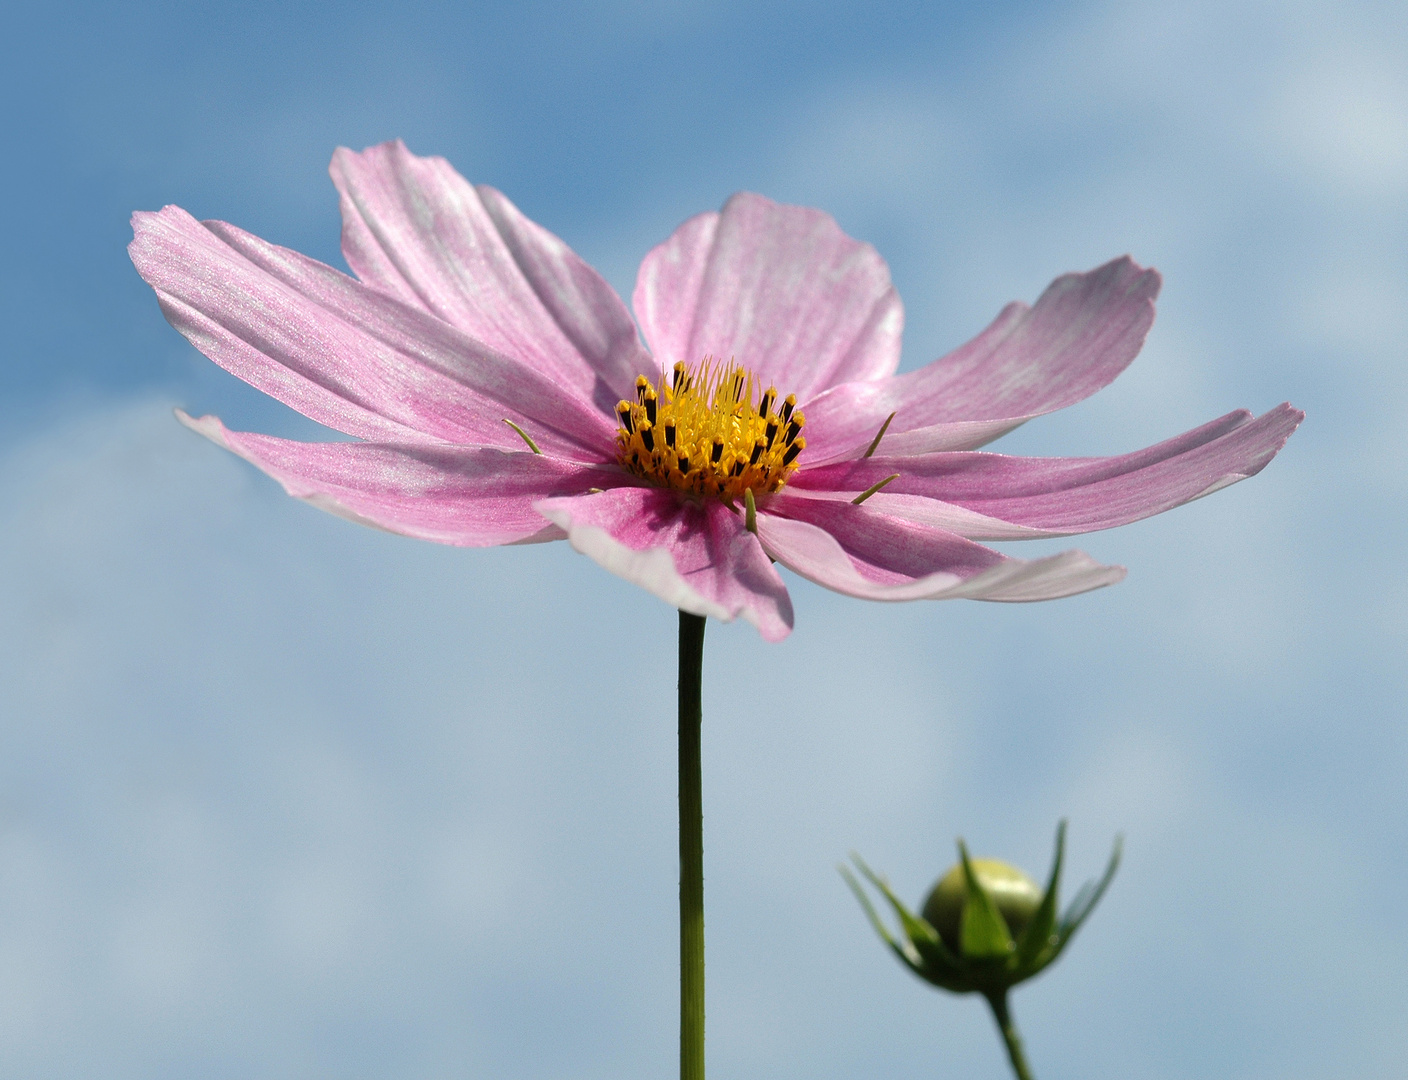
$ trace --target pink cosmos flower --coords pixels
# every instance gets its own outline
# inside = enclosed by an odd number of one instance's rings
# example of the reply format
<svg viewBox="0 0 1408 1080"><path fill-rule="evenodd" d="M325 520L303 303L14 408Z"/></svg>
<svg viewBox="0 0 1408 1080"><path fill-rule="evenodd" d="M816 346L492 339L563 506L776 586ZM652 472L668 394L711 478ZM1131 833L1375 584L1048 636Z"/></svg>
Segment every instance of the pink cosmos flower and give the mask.
<svg viewBox="0 0 1408 1080"><path fill-rule="evenodd" d="M871 246L847 237L829 215L744 193L686 222L642 261L634 294L635 317L594 269L492 188L471 186L442 158L417 158L398 142L334 154L330 170L341 197L343 252L355 278L219 221L199 222L175 206L135 216L130 255L172 324L215 363L316 421L361 440L309 444L227 429L213 416L181 421L275 477L290 494L352 520L440 543L481 546L563 539L611 571L692 614L751 621L769 641L789 634L794 612L775 562L823 586L860 598L1031 601L1062 597L1117 582L1126 572L1074 551L1024 562L976 542L1060 536L1108 528L1161 512L1259 472L1304 417L1286 403L1257 418L1240 410L1136 453L1106 458L1025 458L975 450L1031 418L1078 402L1107 384L1135 357L1152 322L1160 276L1126 258L1054 281L1033 306L1013 302L975 339L921 369L897 376L903 315L885 263Z"/></svg>

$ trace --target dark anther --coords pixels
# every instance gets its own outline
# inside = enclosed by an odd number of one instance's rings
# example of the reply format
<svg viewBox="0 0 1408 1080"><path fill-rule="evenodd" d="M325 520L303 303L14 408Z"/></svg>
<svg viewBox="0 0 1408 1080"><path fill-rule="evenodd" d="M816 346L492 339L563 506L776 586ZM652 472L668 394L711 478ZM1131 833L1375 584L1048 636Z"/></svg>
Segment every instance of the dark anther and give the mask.
<svg viewBox="0 0 1408 1080"><path fill-rule="evenodd" d="M644 399L644 405L649 423L653 426L656 422L657 408L657 396L652 392Z"/></svg>
<svg viewBox="0 0 1408 1080"><path fill-rule="evenodd" d="M675 445L675 433L676 429L673 421L667 421L664 426L664 434L665 444L669 447L673 449Z"/></svg>
<svg viewBox="0 0 1408 1080"><path fill-rule="evenodd" d="M678 459L678 467L681 474L688 474L690 467L690 462L688 456L680 456Z"/></svg>
<svg viewBox="0 0 1408 1080"><path fill-rule="evenodd" d="M644 401L646 392L649 388L649 383L644 375L639 375L635 383L637 397L638 401Z"/></svg>
<svg viewBox="0 0 1408 1080"><path fill-rule="evenodd" d="M784 443L790 443L794 441L802 429L802 425L795 417L789 424L784 439Z"/></svg>
<svg viewBox="0 0 1408 1080"><path fill-rule="evenodd" d="M717 465L720 463L724 447L723 441L716 439L712 443L711 458L712 464Z"/></svg>
<svg viewBox="0 0 1408 1080"><path fill-rule="evenodd" d="M750 465L756 465L766 447L762 440L758 440L755 444L749 462Z"/></svg>
<svg viewBox="0 0 1408 1080"><path fill-rule="evenodd" d="M643 427L640 433L642 442L648 452L654 452L654 430L648 427Z"/></svg>
<svg viewBox="0 0 1408 1080"><path fill-rule="evenodd" d="M628 434L633 432L634 428L630 404L623 401L617 406L617 411L621 425Z"/></svg>
<svg viewBox="0 0 1408 1080"><path fill-rule="evenodd" d="M745 463L740 459L735 462L730 472L731 476L736 477L741 475L745 467Z"/></svg>
<svg viewBox="0 0 1408 1080"><path fill-rule="evenodd" d="M804 442L799 442L793 444L788 448L783 457L783 466L790 465L800 453L804 447Z"/></svg>
<svg viewBox="0 0 1408 1080"><path fill-rule="evenodd" d="M769 414L776 396L776 392L775 388L769 387L762 397L759 408L759 415L765 418Z"/></svg>
<svg viewBox="0 0 1408 1080"><path fill-rule="evenodd" d="M681 362L677 362L674 367L673 376L673 386L676 392L680 391L681 385L685 378L685 365Z"/></svg>
<svg viewBox="0 0 1408 1080"><path fill-rule="evenodd" d="M795 395L789 394L784 401L780 411L783 421L790 420L793 411L796 405L796 400Z"/></svg>
<svg viewBox="0 0 1408 1080"><path fill-rule="evenodd" d="M767 448L771 448L773 444L778 431L778 425L775 420L769 419L766 428L766 444Z"/></svg>

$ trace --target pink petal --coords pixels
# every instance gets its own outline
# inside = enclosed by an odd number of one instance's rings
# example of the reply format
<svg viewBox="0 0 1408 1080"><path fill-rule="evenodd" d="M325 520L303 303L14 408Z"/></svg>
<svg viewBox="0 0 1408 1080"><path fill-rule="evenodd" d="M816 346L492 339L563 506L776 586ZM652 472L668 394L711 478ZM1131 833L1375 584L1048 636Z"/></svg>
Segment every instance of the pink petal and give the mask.
<svg viewBox="0 0 1408 1080"><path fill-rule="evenodd" d="M894 473L899 476L866 502L874 511L950 530L971 539L1015 539L1065 535L1114 527L1157 514L1256 474L1275 456L1305 415L1285 403L1254 420L1244 409L1136 453L1106 458L1032 458L968 452L931 454L913 457L875 457L812 468L793 475L786 491L797 494L813 492L847 500Z"/></svg>
<svg viewBox="0 0 1408 1080"><path fill-rule="evenodd" d="M882 442L887 454L908 454L974 448L1033 417L1076 403L1108 384L1129 364L1140 349L1154 317L1154 299L1160 287L1160 276L1124 256L1088 273L1063 275L1051 284L1031 309L1020 303L1009 304L980 336L920 370L869 383L849 383L804 404L808 423L808 459L815 464L856 456L867 447L888 415L896 415ZM956 422L977 425L958 432L948 427Z"/></svg>
<svg viewBox="0 0 1408 1080"><path fill-rule="evenodd" d="M713 501L701 505L661 488L623 487L596 494L543 500L535 504L542 515L567 532L571 545L606 569L642 587L681 610L726 621L739 616L753 624L767 641L779 641L790 633L794 616L786 588L756 538L744 528L742 516Z"/></svg>
<svg viewBox="0 0 1408 1080"><path fill-rule="evenodd" d="M180 422L242 457L280 482L289 494L345 518L412 537L461 546L485 546L561 539L565 534L545 522L532 505L543 497L582 493L593 487L622 484L630 479L615 468L585 466L534 453L421 444L397 445L359 442L303 443L258 434L228 431L214 415L194 419L178 409Z"/></svg>
<svg viewBox="0 0 1408 1080"><path fill-rule="evenodd" d="M828 214L813 209L781 205L749 192L731 197L720 213L691 218L641 262L633 303L646 338L660 364L667 369L677 361L695 363L707 355L735 360L775 385L782 397L794 392L802 402L836 383L889 376L898 365L904 311L883 260L871 246L847 237Z"/></svg>
<svg viewBox="0 0 1408 1080"><path fill-rule="evenodd" d="M890 601L961 598L1001 601L1035 601L1068 596L1118 582L1126 575L1123 568L1100 565L1078 550L1032 561L1013 559L941 529L917 525L847 503L786 496L785 492L769 500L767 512L758 514L758 534L768 554L798 574L835 591L860 598Z"/></svg>
<svg viewBox="0 0 1408 1080"><path fill-rule="evenodd" d="M600 409L522 363L492 351L451 326L314 261L220 222L200 223L178 208L169 206L159 213L134 214L135 237L129 249L137 269L156 291L166 317L204 353L239 377L318 421L357 436L390 441L442 441L520 447L522 442L501 420L514 419L546 450L597 460L614 456L614 424Z"/></svg>
<svg viewBox="0 0 1408 1080"><path fill-rule="evenodd" d="M610 411L619 399L630 395L635 375L655 369L640 343L630 313L611 287L560 239L523 216L505 196L489 187L474 188L441 157L417 158L398 140L355 153L342 147L335 152L329 171L341 195L344 257L361 280L451 324L495 350L520 359Z"/></svg>

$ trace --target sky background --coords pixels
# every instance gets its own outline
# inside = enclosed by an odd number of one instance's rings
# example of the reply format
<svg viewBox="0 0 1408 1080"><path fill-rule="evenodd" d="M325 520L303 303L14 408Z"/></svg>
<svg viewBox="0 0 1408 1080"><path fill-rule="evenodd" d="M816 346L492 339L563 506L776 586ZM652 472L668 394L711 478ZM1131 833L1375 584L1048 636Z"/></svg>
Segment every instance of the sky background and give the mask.
<svg viewBox="0 0 1408 1080"><path fill-rule="evenodd" d="M125 255L130 211L175 203L342 266L329 155L395 137L501 190L630 293L638 260L681 221L744 188L825 209L887 259L906 307L905 369L945 353L1056 276L1127 252L1166 275L1154 332L1132 369L1092 400L1013 432L996 449L1058 455L1124 453L1243 406L1259 413L1286 399L1308 411L1306 424L1260 477L1162 517L1079 541L1096 559L1130 566L1123 585L1048 605L864 604L790 577L797 631L771 646L744 624L708 628L704 740L710 1071L719 1078L1001 1078L1007 1069L981 1001L944 996L907 975L874 939L834 868L854 848L916 904L953 859L953 838L1043 874L1056 821L1070 818L1068 890L1098 872L1118 831L1127 859L1106 900L1058 967L1014 993L1013 1006L1042 1080L1389 1076L1408 1055L1408 729L1405 725L1408 363L1408 20L1394 3L751 3L623 0L597 4L25 4L8 11L0 41L0 114L9 164L0 183L0 1077L118 1078L661 1078L676 1069L675 613L561 545L467 552L360 529L285 497L275 483L176 424L171 407L218 413L232 426L316 439L318 428L221 372L168 327Z"/></svg>

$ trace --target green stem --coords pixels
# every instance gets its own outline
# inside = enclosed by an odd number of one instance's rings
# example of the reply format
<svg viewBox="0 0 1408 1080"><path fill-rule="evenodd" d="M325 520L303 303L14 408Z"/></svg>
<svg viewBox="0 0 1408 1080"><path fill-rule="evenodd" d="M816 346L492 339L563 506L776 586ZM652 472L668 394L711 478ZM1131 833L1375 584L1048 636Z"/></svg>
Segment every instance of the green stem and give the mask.
<svg viewBox="0 0 1408 1080"><path fill-rule="evenodd" d="M990 1005L1004 1041L1013 1070L1019 1080L1033 1080L1033 1076L1026 1061L1019 1033L1008 1009L1006 990L986 996Z"/></svg>
<svg viewBox="0 0 1408 1080"><path fill-rule="evenodd" d="M702 800L700 733L702 721L702 666L706 618L679 611L678 735L680 890L680 1080L704 1080L704 1023L705 1019Z"/></svg>

